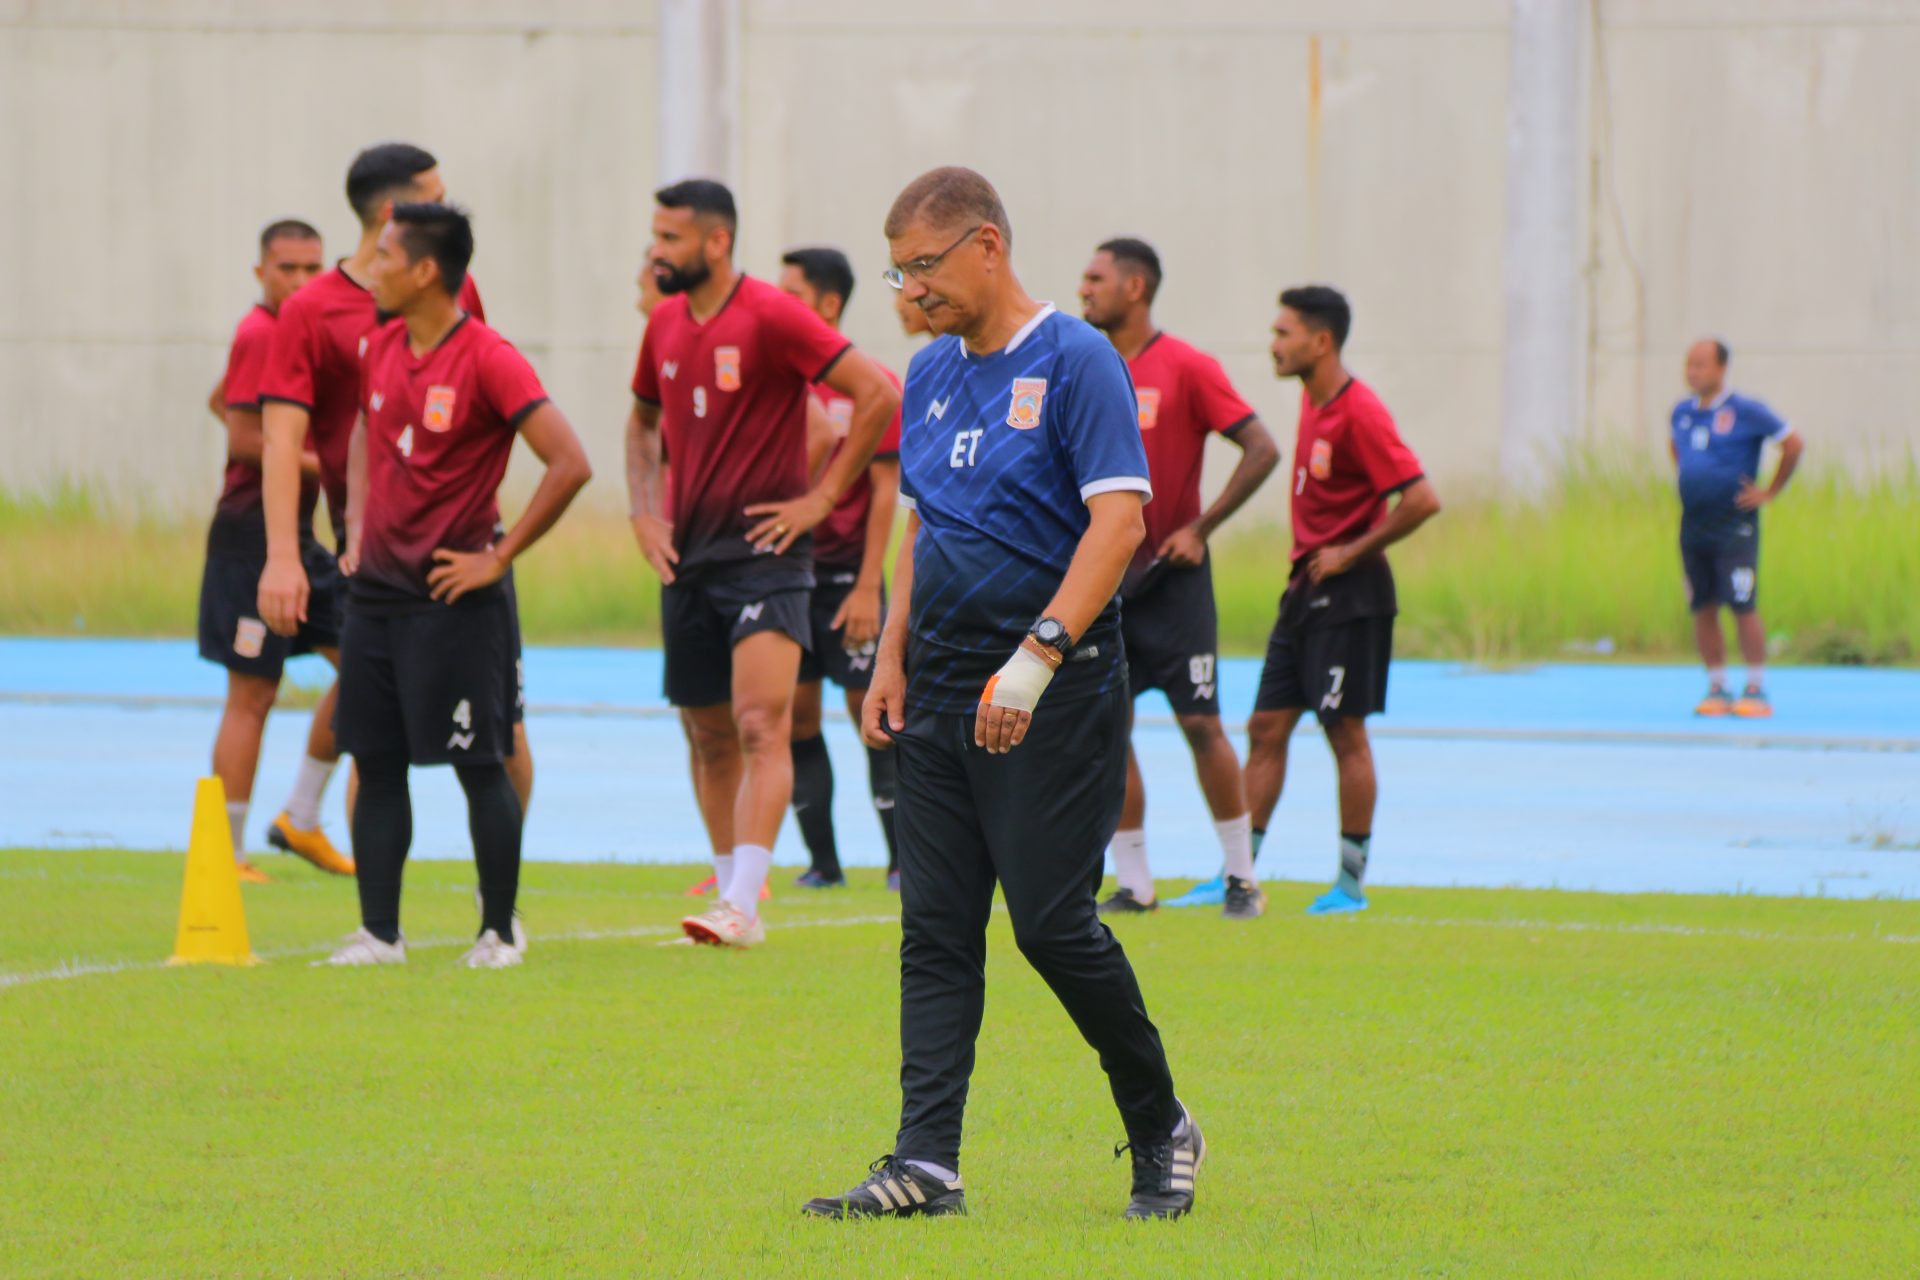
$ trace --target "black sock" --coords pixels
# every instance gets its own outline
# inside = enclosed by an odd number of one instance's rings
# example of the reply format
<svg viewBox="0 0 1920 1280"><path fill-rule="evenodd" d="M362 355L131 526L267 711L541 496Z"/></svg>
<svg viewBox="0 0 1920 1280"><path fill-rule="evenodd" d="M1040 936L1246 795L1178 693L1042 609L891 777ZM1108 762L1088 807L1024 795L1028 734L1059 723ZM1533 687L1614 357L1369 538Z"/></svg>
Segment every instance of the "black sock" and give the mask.
<svg viewBox="0 0 1920 1280"><path fill-rule="evenodd" d="M362 926L374 936L390 944L400 940L399 909L404 864L410 847L412 820L408 782L408 759L403 753L355 756L359 777L359 790L351 825Z"/></svg>
<svg viewBox="0 0 1920 1280"><path fill-rule="evenodd" d="M894 751L868 748L869 778L873 804L880 822L888 852L887 870L892 873L898 869L898 857L895 832L894 809L897 778L897 765Z"/></svg>
<svg viewBox="0 0 1920 1280"><path fill-rule="evenodd" d="M1341 835L1340 868L1336 884L1352 897L1362 897L1362 886L1369 858L1370 833L1353 833L1343 831Z"/></svg>
<svg viewBox="0 0 1920 1280"><path fill-rule="evenodd" d="M504 941L512 942L512 924L517 895L521 858L523 822L522 808L503 763L455 765L456 775L467 797L471 835L482 900L481 931L491 929Z"/></svg>
<svg viewBox="0 0 1920 1280"><path fill-rule="evenodd" d="M817 734L809 738L794 740L791 744L794 778L792 796L792 806L796 821L809 852L812 871L831 879L841 878L843 873L838 856L832 817L834 783L831 760L823 737Z"/></svg>
<svg viewBox="0 0 1920 1280"><path fill-rule="evenodd" d="M1265 828L1251 828L1251 842L1250 861L1257 863L1266 832Z"/></svg>

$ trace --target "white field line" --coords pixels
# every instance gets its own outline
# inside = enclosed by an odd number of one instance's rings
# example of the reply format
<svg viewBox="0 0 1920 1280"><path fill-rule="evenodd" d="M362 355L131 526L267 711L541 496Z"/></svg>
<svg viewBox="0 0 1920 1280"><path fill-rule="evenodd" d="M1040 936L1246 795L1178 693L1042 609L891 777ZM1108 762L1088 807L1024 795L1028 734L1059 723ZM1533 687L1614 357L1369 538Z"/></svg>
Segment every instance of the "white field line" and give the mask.
<svg viewBox="0 0 1920 1280"><path fill-rule="evenodd" d="M41 983L101 975L164 970L170 966L163 960L156 961L74 962L39 971L0 974L0 990ZM541 946L565 942L583 942L680 936L678 927L641 926L622 929L575 930L551 934L534 934L530 941ZM898 915L872 915L827 919L807 919L776 923L772 931L775 935L792 930L851 927L898 922ZM329 954L340 945L340 939L328 943L257 953L263 962ZM472 946L471 937L441 937L407 941L408 951Z"/></svg>
<svg viewBox="0 0 1920 1280"><path fill-rule="evenodd" d="M1920 936L1880 934L1795 934L1736 928L1718 928L1660 923L1553 921L1514 919L1431 918L1400 916L1354 917L1367 923L1417 927L1498 929L1528 931L1571 932L1623 935L1651 935L1690 938L1722 938L1769 942L1798 943L1876 942L1899 944L1920 943Z"/></svg>

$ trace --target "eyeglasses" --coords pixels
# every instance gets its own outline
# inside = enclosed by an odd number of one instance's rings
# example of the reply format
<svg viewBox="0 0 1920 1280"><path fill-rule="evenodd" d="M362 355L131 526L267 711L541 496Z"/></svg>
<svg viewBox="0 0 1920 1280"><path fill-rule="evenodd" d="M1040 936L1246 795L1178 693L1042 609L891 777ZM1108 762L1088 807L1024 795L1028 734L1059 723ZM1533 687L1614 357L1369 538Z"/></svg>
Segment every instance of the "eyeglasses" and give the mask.
<svg viewBox="0 0 1920 1280"><path fill-rule="evenodd" d="M937 269L941 261L982 229L985 223L976 225L938 254L918 259L903 265L888 267L882 274L882 279L895 290L903 289L906 278L910 276L917 280L925 280Z"/></svg>

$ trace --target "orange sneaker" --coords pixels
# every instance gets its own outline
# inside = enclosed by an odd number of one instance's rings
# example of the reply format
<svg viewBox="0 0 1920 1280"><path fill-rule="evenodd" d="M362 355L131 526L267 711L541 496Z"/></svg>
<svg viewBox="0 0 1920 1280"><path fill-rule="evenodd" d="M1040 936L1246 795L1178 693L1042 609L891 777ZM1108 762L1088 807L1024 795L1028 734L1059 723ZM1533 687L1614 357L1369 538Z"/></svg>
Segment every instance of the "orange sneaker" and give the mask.
<svg viewBox="0 0 1920 1280"><path fill-rule="evenodd" d="M272 883L270 876L254 864L242 857L236 859L236 870L241 883L262 884Z"/></svg>
<svg viewBox="0 0 1920 1280"><path fill-rule="evenodd" d="M1731 694L1724 687L1714 686L1697 705L1694 712L1696 716L1713 718L1724 717L1734 713L1735 704Z"/></svg>
<svg viewBox="0 0 1920 1280"><path fill-rule="evenodd" d="M269 827L268 843L281 850L296 855L322 871L344 876L355 876L356 868L352 860L338 851L322 829L302 830L294 826L287 813L282 812Z"/></svg>
<svg viewBox="0 0 1920 1280"><path fill-rule="evenodd" d="M1764 691L1756 687L1750 686L1745 689L1740 697L1733 705L1733 714L1739 718L1752 719L1770 718L1772 713L1769 701Z"/></svg>

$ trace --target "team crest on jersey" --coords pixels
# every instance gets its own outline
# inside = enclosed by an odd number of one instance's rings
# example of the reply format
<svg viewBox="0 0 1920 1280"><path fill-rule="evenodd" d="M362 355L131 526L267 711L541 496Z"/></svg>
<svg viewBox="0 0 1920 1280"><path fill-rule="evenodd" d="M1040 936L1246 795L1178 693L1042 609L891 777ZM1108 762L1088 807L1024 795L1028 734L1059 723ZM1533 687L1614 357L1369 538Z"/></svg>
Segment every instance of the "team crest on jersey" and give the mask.
<svg viewBox="0 0 1920 1280"><path fill-rule="evenodd" d="M1332 450L1330 442L1324 439L1314 440L1310 453L1308 467L1313 478L1324 481L1330 478L1332 467Z"/></svg>
<svg viewBox="0 0 1920 1280"><path fill-rule="evenodd" d="M836 400L826 406L827 414L832 426L836 438L844 439L849 435L853 405L850 400Z"/></svg>
<svg viewBox="0 0 1920 1280"><path fill-rule="evenodd" d="M1143 431L1156 427L1161 395L1159 389L1142 387L1136 389L1138 408L1138 426Z"/></svg>
<svg viewBox="0 0 1920 1280"><path fill-rule="evenodd" d="M1731 434L1734 428L1736 415L1731 407L1722 407L1715 415L1713 422L1713 430L1714 434L1723 436Z"/></svg>
<svg viewBox="0 0 1920 1280"><path fill-rule="evenodd" d="M1046 378L1014 378L1012 384L1011 399L1007 423L1011 427L1021 430L1031 429L1039 425L1047 384Z"/></svg>
<svg viewBox="0 0 1920 1280"><path fill-rule="evenodd" d="M455 399L455 387L438 385L429 387L426 394L422 420L422 425L428 430L442 434L451 428Z"/></svg>
<svg viewBox="0 0 1920 1280"><path fill-rule="evenodd" d="M742 384L741 371L740 348L733 346L723 346L715 349L715 376L716 386L723 391L738 391Z"/></svg>

